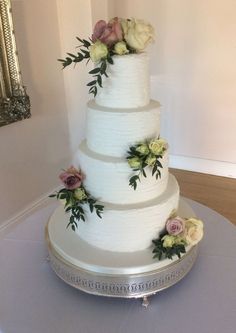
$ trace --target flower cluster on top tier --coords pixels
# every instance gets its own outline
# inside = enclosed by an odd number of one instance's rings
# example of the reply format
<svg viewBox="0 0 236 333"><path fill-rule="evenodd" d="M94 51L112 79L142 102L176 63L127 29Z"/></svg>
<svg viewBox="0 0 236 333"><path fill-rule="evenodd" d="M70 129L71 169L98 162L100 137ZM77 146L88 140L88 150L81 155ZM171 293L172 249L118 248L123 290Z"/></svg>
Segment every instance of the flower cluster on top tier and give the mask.
<svg viewBox="0 0 236 333"><path fill-rule="evenodd" d="M138 53L143 51L146 47L154 38L154 29L150 24L142 20L136 19L125 19L116 17L107 22L103 20L99 20L95 25L92 36L87 40L76 37L81 44L79 46L79 50L76 54L68 53L65 59L58 59L62 64L64 68L74 63L75 64L86 59L88 61L91 59L95 64L95 68L88 72L93 76L93 80L87 84L90 93L96 96L98 87L102 87L102 77L107 76L107 63L113 64L113 59L111 58L115 55L125 55L131 53Z"/></svg>
<svg viewBox="0 0 236 333"><path fill-rule="evenodd" d="M158 258L160 261L163 257L166 258L172 259L173 256L176 255L180 258L182 253L185 253L186 251L185 247L188 245L192 246L197 244L201 240L203 236L203 222L200 220L193 217L189 218L182 218L173 213L166 223L165 229L158 239L153 240L154 247L153 251L154 255L154 258Z"/></svg>
<svg viewBox="0 0 236 333"><path fill-rule="evenodd" d="M127 160L129 165L133 170L139 172L129 179L129 185L136 191L138 180L140 183L141 179L140 176L148 177L145 170L149 167L152 171L152 176L156 175L156 179L161 178L161 171L162 165L160 161L162 158L168 146L167 142L165 140L158 137L153 139L147 140L130 147L128 153Z"/></svg>
<svg viewBox="0 0 236 333"><path fill-rule="evenodd" d="M83 207L84 203L88 205L91 213L95 211L99 218L102 218L101 213L103 212L104 206L97 204L97 201L88 193L83 185L84 176L81 171L72 166L65 170L58 176L64 185L64 188L63 188L55 194L50 195L50 197L55 197L61 201L64 206L65 212L70 212L70 218L67 227L71 226L72 230L75 231L75 228L78 228L78 221L80 220L85 221L85 212Z"/></svg>

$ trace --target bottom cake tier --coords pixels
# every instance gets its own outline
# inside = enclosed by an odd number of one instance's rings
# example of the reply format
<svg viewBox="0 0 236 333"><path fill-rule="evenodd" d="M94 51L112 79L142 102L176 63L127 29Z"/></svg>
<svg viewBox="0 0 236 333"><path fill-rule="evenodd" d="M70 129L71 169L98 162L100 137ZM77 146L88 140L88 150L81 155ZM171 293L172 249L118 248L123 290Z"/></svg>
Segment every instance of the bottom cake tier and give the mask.
<svg viewBox="0 0 236 333"><path fill-rule="evenodd" d="M163 194L157 198L143 203L126 205L115 205L104 203L104 212L101 219L96 216L96 214L92 214L87 211L86 216L86 222L79 221L76 231L81 238L91 245L107 251L124 252L131 252L143 250L151 246L152 240L159 237L159 233L163 231L166 222L173 210L178 209L179 197L179 186L174 176L170 175L167 188Z"/></svg>
<svg viewBox="0 0 236 333"><path fill-rule="evenodd" d="M68 219L68 215L64 211L62 206L59 206L52 215L45 229L45 235L49 252L50 264L57 275L68 284L85 292L97 295L117 297L142 297L146 295L150 295L169 287L183 278L189 271L192 267L197 257L197 246L188 246L185 253L180 259L175 255L172 260L166 258L159 261L153 258L152 247L141 251L126 253L104 251L93 246L84 241L74 232L70 229L66 229ZM189 217L195 215L191 207L181 197L178 212L179 215Z"/></svg>

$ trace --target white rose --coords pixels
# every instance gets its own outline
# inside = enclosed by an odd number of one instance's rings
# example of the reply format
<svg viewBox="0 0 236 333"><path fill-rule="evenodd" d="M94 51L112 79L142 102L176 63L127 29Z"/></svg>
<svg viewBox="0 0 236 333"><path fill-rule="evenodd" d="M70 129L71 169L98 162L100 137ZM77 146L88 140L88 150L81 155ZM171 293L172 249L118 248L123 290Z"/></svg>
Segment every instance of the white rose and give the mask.
<svg viewBox="0 0 236 333"><path fill-rule="evenodd" d="M185 225L185 236L186 242L190 245L196 245L203 237L203 222L200 220L193 218L188 218Z"/></svg>
<svg viewBox="0 0 236 333"><path fill-rule="evenodd" d="M165 151L167 148L167 142L163 139L154 139L150 141L149 146L150 151L155 155L162 155Z"/></svg>
<svg viewBox="0 0 236 333"><path fill-rule="evenodd" d="M184 235L185 234L180 235L182 234L178 235L175 237L175 245L186 245L186 241Z"/></svg>
<svg viewBox="0 0 236 333"><path fill-rule="evenodd" d="M136 151L144 155L147 155L149 153L149 149L147 145L145 144L140 144L136 149Z"/></svg>
<svg viewBox="0 0 236 333"><path fill-rule="evenodd" d="M203 228L204 226L203 222L201 220L191 217L192 218L188 218L186 222L188 226L189 225L191 225L189 224L196 226L200 228Z"/></svg>
<svg viewBox="0 0 236 333"><path fill-rule="evenodd" d="M99 41L97 41L89 47L89 51L91 60L95 63L98 63L101 59L106 58L108 54L108 50L107 46L98 40Z"/></svg>
<svg viewBox="0 0 236 333"><path fill-rule="evenodd" d="M163 245L163 247L167 248L168 247L172 247L175 243L175 236L170 235L166 235L161 239L164 240Z"/></svg>
<svg viewBox="0 0 236 333"><path fill-rule="evenodd" d="M123 41L119 41L121 42L116 43L114 47L114 52L119 55L123 55L129 53L129 51L126 46L126 43Z"/></svg>
<svg viewBox="0 0 236 333"><path fill-rule="evenodd" d="M87 198L87 196L83 188L77 188L74 192L74 197L78 200L80 201Z"/></svg>
<svg viewBox="0 0 236 333"><path fill-rule="evenodd" d="M156 157L150 154L150 156L149 154L145 161L145 163L149 166L154 166L154 165L156 161Z"/></svg>
<svg viewBox="0 0 236 333"><path fill-rule="evenodd" d="M125 19L121 19L120 21L124 36L125 35L127 34L130 20Z"/></svg>
<svg viewBox="0 0 236 333"><path fill-rule="evenodd" d="M131 168L134 169L139 169L141 166L141 162L139 158L138 157L135 157L128 159L128 163Z"/></svg>
<svg viewBox="0 0 236 333"><path fill-rule="evenodd" d="M124 34L124 38L128 45L133 49L137 51L141 51L144 50L148 43L149 43L154 40L154 30L152 26L148 23L142 20L134 19L130 19L132 20L121 20L121 24Z"/></svg>

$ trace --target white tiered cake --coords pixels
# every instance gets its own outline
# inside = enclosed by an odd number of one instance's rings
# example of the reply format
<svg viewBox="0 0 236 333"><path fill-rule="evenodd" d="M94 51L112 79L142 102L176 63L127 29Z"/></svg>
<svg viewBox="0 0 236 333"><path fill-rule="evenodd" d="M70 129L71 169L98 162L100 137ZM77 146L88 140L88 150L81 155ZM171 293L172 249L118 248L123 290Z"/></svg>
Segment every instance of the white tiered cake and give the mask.
<svg viewBox="0 0 236 333"><path fill-rule="evenodd" d="M51 265L56 274L67 283L88 293L105 296L126 297L144 297L144 305L147 305L146 296L169 287L183 278L190 270L197 256L197 244L203 236L203 223L195 217L191 208L179 195L179 188L175 177L168 173L168 143L160 137L160 103L150 100L148 57L143 51L154 38L154 29L149 23L135 19L125 19L116 17L107 22L100 20L96 23L90 40L77 38L81 44L76 54L68 53L65 59L60 59L64 68L72 64L91 59L95 65L89 72L93 80L87 84L90 93L96 98L88 102L86 139L81 143L74 157L73 165L60 173L59 177L64 187L51 196L60 200L64 204L57 208L51 217L46 228L46 237Z"/></svg>
<svg viewBox="0 0 236 333"><path fill-rule="evenodd" d="M127 152L130 146L148 139L159 137L160 133L160 103L150 100L149 82L148 57L146 53L113 56L114 64L109 66L107 71L108 77L103 83L103 88L99 90L97 97L88 103L86 140L81 143L74 160L74 165L80 168L86 175L84 182L87 191L104 205L104 211L101 220L94 214L87 213L86 222L80 221L76 231L81 238L91 245L108 251L123 252L130 252L139 251L150 247L154 238L158 238L159 234L164 230L166 222L172 211L178 208L179 196L179 189L177 181L168 171L168 149L164 155L162 161L161 177L157 179L147 172L147 178L140 182L136 190L129 186L129 179L132 172L126 160Z"/></svg>

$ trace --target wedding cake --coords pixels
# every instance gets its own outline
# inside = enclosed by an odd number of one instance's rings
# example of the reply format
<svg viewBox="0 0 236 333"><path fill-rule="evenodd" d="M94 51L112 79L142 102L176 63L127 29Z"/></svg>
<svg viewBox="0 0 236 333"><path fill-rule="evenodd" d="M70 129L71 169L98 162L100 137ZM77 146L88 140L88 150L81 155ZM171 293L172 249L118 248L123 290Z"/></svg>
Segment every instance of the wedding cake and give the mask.
<svg viewBox="0 0 236 333"><path fill-rule="evenodd" d="M91 246L102 250L119 253L136 252L150 248L158 259L169 258L176 254L180 257L185 251L185 246L194 245L203 237L203 226L201 221L194 218L185 219L177 215L179 200L179 186L174 176L169 173L168 166L168 157L169 151L167 142L160 137L160 103L150 99L149 72L149 58L144 49L153 38L153 27L142 20L128 20L115 18L108 22L100 21L96 24L90 41L78 38L81 44L80 51L76 55L70 54L64 59L60 59L64 67L81 61L85 59L90 59L95 63L95 67L89 73L94 78L87 85L95 98L89 101L87 105L86 138L80 145L74 157L73 166L61 173L60 178L65 187L58 192L55 196L63 202L65 210L68 214L68 224L77 235L78 239L81 239Z"/></svg>
<svg viewBox="0 0 236 333"><path fill-rule="evenodd" d="M96 98L88 103L86 140L82 142L75 157L74 165L86 171L84 182L87 191L102 202L105 208L101 221L97 215L87 214L86 223L82 222L76 230L81 238L94 246L111 251L129 252L142 250L151 246L152 242L164 228L166 222L172 211L178 207L179 189L176 179L168 171L168 149L163 157L161 177L157 180L147 171L147 176L138 186L136 190L129 186L128 180L132 171L129 166L126 159L126 153L132 144L142 142L148 138L159 137L160 133L160 106L158 102L150 101L149 92L149 81L148 58L146 53L121 56L114 56L114 64L109 66L107 73L108 77Z"/></svg>

